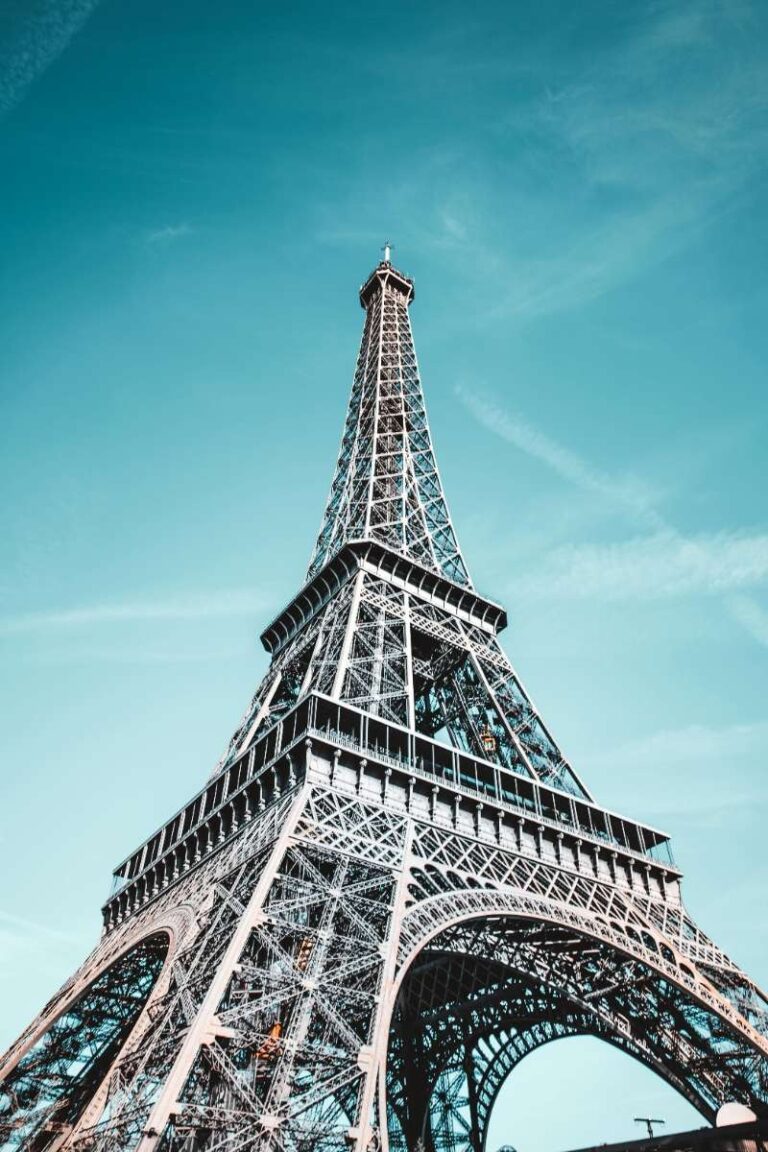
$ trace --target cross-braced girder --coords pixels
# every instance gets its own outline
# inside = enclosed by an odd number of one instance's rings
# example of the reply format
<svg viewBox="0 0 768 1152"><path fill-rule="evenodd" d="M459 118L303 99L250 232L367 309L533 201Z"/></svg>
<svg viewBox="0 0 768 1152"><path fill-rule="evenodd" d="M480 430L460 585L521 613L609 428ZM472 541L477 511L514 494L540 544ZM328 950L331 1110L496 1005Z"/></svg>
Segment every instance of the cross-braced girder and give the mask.
<svg viewBox="0 0 768 1152"><path fill-rule="evenodd" d="M554 742L494 636L434 603L434 598L404 591L399 574L368 571L363 563L332 598L319 606L317 614L276 657L260 691L255 695L231 742L223 766L230 765L298 700L313 691L328 694L371 714L431 736L441 736L454 746L524 777L543 781L576 796L588 798L588 792Z"/></svg>

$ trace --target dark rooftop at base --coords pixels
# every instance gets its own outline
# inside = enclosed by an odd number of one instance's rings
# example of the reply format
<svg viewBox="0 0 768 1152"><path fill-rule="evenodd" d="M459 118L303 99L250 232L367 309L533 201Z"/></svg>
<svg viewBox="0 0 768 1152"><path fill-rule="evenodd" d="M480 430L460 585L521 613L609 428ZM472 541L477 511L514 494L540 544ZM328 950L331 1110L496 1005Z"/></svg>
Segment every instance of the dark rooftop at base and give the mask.
<svg viewBox="0 0 768 1152"><path fill-rule="evenodd" d="M704 1128L682 1133L675 1133L611 1144L602 1144L580 1149L572 1152L768 1152L768 1117L758 1121L718 1128Z"/></svg>

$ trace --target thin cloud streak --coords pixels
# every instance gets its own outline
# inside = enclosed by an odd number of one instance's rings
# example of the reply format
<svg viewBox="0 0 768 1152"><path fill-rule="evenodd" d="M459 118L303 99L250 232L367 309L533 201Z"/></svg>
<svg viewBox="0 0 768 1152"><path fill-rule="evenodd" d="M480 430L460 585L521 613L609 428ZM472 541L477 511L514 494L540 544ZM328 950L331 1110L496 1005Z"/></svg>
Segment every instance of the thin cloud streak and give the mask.
<svg viewBox="0 0 768 1152"><path fill-rule="evenodd" d="M620 214L613 220L597 225L556 256L513 266L507 278L515 286L489 313L492 319L511 318L528 321L583 307L619 288L688 245L719 216L732 189L730 185L715 181L684 194L670 194L637 210Z"/></svg>
<svg viewBox="0 0 768 1152"><path fill-rule="evenodd" d="M28 666L48 668L61 666L107 664L126 667L138 665L148 666L167 665L186 665L198 663L215 663L221 665L243 658L253 657L253 646L245 636L241 641L228 644L201 644L191 639L187 645L170 644L164 648L161 642L150 647L138 642L132 645L108 643L97 644L87 643L72 643L69 635L67 644L60 647L49 645L42 651L27 652L16 656L17 665L23 663Z"/></svg>
<svg viewBox="0 0 768 1152"><path fill-rule="evenodd" d="M668 764L678 764L684 761L699 763L705 760L719 762L723 756L731 755L741 758L753 755L768 744L768 720L719 726L697 724L661 730L626 743L608 752L598 754L591 759L596 762L613 763L617 761L639 767L651 761L662 761Z"/></svg>
<svg viewBox="0 0 768 1152"><path fill-rule="evenodd" d="M693 1L644 5L621 26L623 30L584 57L577 53L553 74L553 67L503 49L486 51L482 59L483 83L506 81L514 74L524 96L509 102L502 86L488 133L480 132L471 155L457 144L424 150L405 176L388 184L385 218L407 220L421 250L428 248L450 259L461 256L463 272L473 280L473 326L515 321L522 327L548 316L577 310L629 284L695 243L730 210L768 164L768 93L763 79L767 62L761 36L743 37L752 17L749 4ZM478 67L458 35L418 63L422 83ZM338 227L339 205L324 205L318 235L323 243L368 243L364 229ZM381 191L367 174L349 196L356 202L374 201ZM404 67L404 57L384 56L390 70ZM503 200L495 191L503 172ZM680 84L682 65L688 82Z"/></svg>
<svg viewBox="0 0 768 1152"><path fill-rule="evenodd" d="M188 223L184 222L177 225L167 225L161 228L149 231L146 235L146 242L152 245L162 245L167 244L191 234L193 230Z"/></svg>
<svg viewBox="0 0 768 1152"><path fill-rule="evenodd" d="M247 616L264 611L268 604L267 598L255 591L246 589L219 591L213 594L169 600L88 605L65 609L46 610L19 614L14 616L0 617L0 632L1 636L137 622L198 620L227 617Z"/></svg>
<svg viewBox="0 0 768 1152"><path fill-rule="evenodd" d="M733 617L743 625L756 641L768 647L768 612L752 599L742 595L729 598L728 607Z"/></svg>
<svg viewBox="0 0 768 1152"><path fill-rule="evenodd" d="M43 0L32 11L4 52L0 52L0 115L7 113L20 103L31 85L64 51L98 5L99 0Z"/></svg>
<svg viewBox="0 0 768 1152"><path fill-rule="evenodd" d="M40 937L68 941L72 941L78 939L75 934L50 927L4 911L0 910L0 929L5 935L25 939L32 937Z"/></svg>
<svg viewBox="0 0 768 1152"><path fill-rule="evenodd" d="M633 513L653 529L663 529L667 527L653 506L651 490L633 478L617 478L595 468L571 450L552 439L517 414L509 412L492 399L462 385L456 385L455 394L481 425L531 457L543 463L565 480L579 488L602 497L609 502Z"/></svg>
<svg viewBox="0 0 768 1152"><path fill-rule="evenodd" d="M518 134L536 124L540 140L549 142L555 156L568 155L579 177L579 202L587 205L588 216L573 230L566 210L563 226L552 229L555 245L550 253L516 261L509 269L510 292L497 303L494 314L526 321L581 307L613 291L697 240L762 170L768 157L768 96L764 81L766 58L760 36L748 41L742 34L753 18L749 4L673 2L653 4L642 22L628 26L624 40L599 52L565 78L562 87L514 111L507 126ZM740 51L730 55L722 48L735 35ZM685 64L688 84L680 84L681 61ZM712 57L717 59L717 83L712 82Z"/></svg>
<svg viewBox="0 0 768 1152"><path fill-rule="evenodd" d="M649 800L647 793L633 794L632 784L620 803L626 808L649 807L655 818L665 820L677 816L714 826L725 809L741 808L755 814L768 803L768 791L755 789L752 780L753 765L763 762L768 748L768 721L718 726L696 724L658 731L607 750L600 749L586 758L592 767L607 771L622 781L642 780L646 771L652 771L659 777L660 785ZM729 786L726 790L715 785L728 772Z"/></svg>
<svg viewBox="0 0 768 1152"><path fill-rule="evenodd" d="M62 960L75 951L81 951L84 941L77 933L50 927L5 911L0 911L0 976L13 978L19 968L45 976L46 982L52 974L56 983L60 982L62 973L58 970Z"/></svg>
<svg viewBox="0 0 768 1152"><path fill-rule="evenodd" d="M595 468L576 453L477 391L457 384L454 394L484 428L548 467L572 486L599 496L622 508L651 535L611 545L561 548L549 554L534 576L513 582L513 592L538 599L547 597L576 598L598 597L606 600L647 599L703 593L721 595L727 612L759 643L768 647L768 614L745 594L734 598L730 593L763 585L768 578L768 535L739 532L723 532L692 538L680 533L654 508L652 490L632 479L616 478Z"/></svg>
<svg viewBox="0 0 768 1152"><path fill-rule="evenodd" d="M722 532L688 539L671 531L603 546L571 546L558 549L548 555L544 564L535 574L512 582L514 591L531 599L599 599L607 601L652 600L698 594L722 596L725 592L763 586L768 580L768 535ZM741 614L733 613L745 625L750 611L742 605ZM766 616L766 639L768 643L768 620ZM756 621L751 620L753 635Z"/></svg>

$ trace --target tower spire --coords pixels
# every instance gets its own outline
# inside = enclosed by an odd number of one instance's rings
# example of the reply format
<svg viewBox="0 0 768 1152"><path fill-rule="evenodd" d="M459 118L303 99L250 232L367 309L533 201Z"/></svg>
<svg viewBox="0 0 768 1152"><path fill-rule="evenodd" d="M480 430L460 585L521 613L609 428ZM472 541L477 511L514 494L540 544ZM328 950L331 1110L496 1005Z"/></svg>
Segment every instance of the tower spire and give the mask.
<svg viewBox="0 0 768 1152"><path fill-rule="evenodd" d="M414 281L394 268L389 259L391 247L388 241L384 247L384 259L373 271L359 292L366 317L341 446L321 528L307 575L311 579L347 541L375 539L460 585L472 587L452 524L434 456L408 310L414 297Z"/></svg>

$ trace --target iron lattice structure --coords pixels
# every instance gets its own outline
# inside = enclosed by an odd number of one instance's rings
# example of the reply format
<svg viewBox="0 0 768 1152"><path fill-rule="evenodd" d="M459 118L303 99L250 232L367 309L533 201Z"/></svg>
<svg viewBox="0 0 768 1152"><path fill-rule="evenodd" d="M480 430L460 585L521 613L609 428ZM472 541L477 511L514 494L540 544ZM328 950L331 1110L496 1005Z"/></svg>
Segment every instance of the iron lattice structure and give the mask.
<svg viewBox="0 0 768 1152"><path fill-rule="evenodd" d="M665 834L597 805L558 748L497 641L506 613L474 589L457 543L434 458L410 326L413 283L384 259L361 290L365 324L341 448L323 523L304 587L262 635L272 663L215 772L203 789L117 868L98 947L9 1050L0 1069L2 1147L33 1152L342 1152L482 1152L493 1103L506 1076L533 1048L561 1036L592 1035L610 1042L653 1069L710 1119L726 1100L741 1100L763 1114L768 1088L768 1021L763 993L687 916Z"/></svg>

